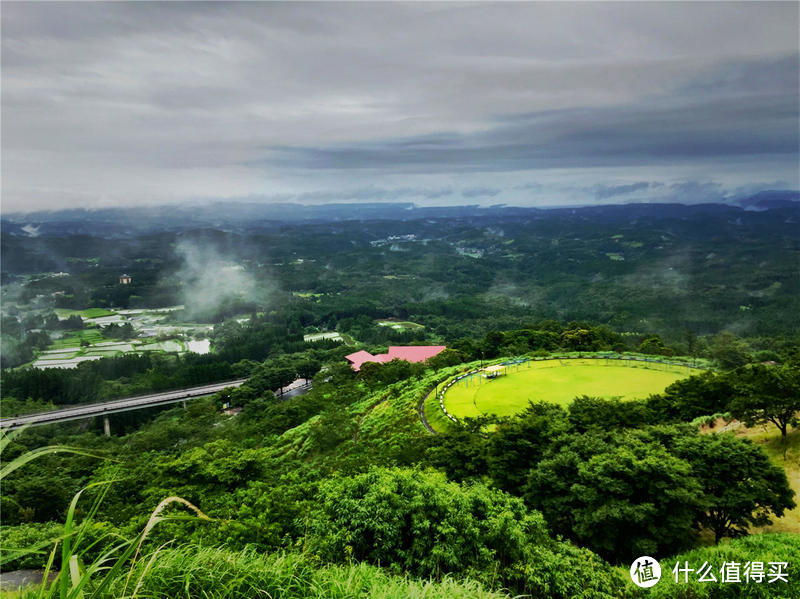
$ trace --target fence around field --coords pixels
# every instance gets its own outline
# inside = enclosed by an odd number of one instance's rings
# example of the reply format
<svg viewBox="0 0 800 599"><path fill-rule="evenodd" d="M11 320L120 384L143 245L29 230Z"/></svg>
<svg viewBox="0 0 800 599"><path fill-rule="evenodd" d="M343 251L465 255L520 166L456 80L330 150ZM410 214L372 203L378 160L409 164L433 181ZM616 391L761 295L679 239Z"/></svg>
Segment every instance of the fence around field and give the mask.
<svg viewBox="0 0 800 599"><path fill-rule="evenodd" d="M554 356L522 358L518 358L498 363L497 365L507 366L504 374L508 374L508 367L516 367L516 372L524 363L529 365L533 362L550 361L557 360L564 365L562 361L567 360L604 360L607 364L610 360L622 362L640 362L670 366L677 366L700 371L707 370L708 368L670 360L617 355L593 356L575 355L577 356L554 355ZM458 418L448 412L444 404L444 396L449 388L465 379L469 380L476 375L480 376L485 367L481 367L461 374L449 381L438 394L440 408L451 421L458 424Z"/></svg>

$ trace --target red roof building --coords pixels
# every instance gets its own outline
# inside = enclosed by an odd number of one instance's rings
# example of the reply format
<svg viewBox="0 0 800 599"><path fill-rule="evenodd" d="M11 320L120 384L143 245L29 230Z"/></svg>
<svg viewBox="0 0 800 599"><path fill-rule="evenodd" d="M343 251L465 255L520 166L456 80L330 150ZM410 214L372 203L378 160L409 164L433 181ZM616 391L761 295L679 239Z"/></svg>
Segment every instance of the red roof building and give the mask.
<svg viewBox="0 0 800 599"><path fill-rule="evenodd" d="M368 362L378 362L382 363L397 359L413 362L423 362L445 350L447 346L391 346L386 354L373 355L363 350L345 356L345 359L349 361L353 370L359 371L363 363Z"/></svg>

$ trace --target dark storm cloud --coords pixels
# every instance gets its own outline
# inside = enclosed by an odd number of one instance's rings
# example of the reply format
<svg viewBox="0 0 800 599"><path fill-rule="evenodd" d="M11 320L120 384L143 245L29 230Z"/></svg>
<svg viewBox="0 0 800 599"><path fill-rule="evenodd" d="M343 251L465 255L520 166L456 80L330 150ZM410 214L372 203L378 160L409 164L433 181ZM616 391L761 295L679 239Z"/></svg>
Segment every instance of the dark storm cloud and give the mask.
<svg viewBox="0 0 800 599"><path fill-rule="evenodd" d="M570 201L577 192L593 199L656 192L655 188L623 191L641 180L669 185L714 180L726 189L781 180L798 187L798 4L789 2L639 3L239 3L235 2L41 3L4 2L2 25L2 188L5 206L20 209L237 197L366 200L458 201L464 197L496 198L505 202Z"/></svg>

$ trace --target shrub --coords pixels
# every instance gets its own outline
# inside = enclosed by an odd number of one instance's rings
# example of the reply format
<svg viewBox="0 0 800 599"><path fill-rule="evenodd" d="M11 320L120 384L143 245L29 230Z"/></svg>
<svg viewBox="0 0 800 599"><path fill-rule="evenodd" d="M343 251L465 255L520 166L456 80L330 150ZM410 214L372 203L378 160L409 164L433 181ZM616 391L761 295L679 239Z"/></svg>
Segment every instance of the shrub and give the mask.
<svg viewBox="0 0 800 599"><path fill-rule="evenodd" d="M355 559L388 566L396 572L407 572L414 576L439 578L446 574L471 577L494 587L509 587L536 597L610 597L613 577L606 564L592 554L555 541L549 537L541 513L528 511L521 500L480 484L467 485L448 482L443 474L433 471L376 468L358 477L331 479L320 486L321 506L309 524L309 545L323 560L339 562ZM587 578L575 577L576 569L586 574Z"/></svg>

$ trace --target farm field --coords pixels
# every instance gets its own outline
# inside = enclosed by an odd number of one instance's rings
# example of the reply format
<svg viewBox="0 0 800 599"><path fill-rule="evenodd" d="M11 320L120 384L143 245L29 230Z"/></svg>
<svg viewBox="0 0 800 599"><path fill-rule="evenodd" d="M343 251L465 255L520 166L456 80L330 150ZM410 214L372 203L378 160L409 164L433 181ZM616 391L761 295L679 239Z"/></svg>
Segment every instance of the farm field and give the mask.
<svg viewBox="0 0 800 599"><path fill-rule="evenodd" d="M82 331L73 332L53 341L49 349L54 350L62 350L68 348L79 348L83 339L89 344L94 345L108 340L103 337L102 332L98 329L85 329Z"/></svg>
<svg viewBox="0 0 800 599"><path fill-rule="evenodd" d="M406 321L384 320L378 320L377 323L380 326L386 326L398 331L407 330L414 330L423 329L424 326L414 322Z"/></svg>
<svg viewBox="0 0 800 599"><path fill-rule="evenodd" d="M79 330L57 331L48 349L38 352L35 359L27 364L37 368L73 368L83 361L123 355L128 353L161 352L182 354L188 351L203 354L211 352L210 340L201 338L211 332L213 325L204 323L164 322L171 312L182 309L183 305L165 308L118 310L114 311L101 308L91 308L83 310L55 309L56 313L61 320L76 315L81 317L86 328ZM126 340L104 337L103 326L130 324L135 332L133 338Z"/></svg>
<svg viewBox="0 0 800 599"><path fill-rule="evenodd" d="M343 341L342 335L338 332L326 332L322 333L316 333L304 335L304 341L308 342L312 342L325 339L328 339L336 341Z"/></svg>
<svg viewBox="0 0 800 599"><path fill-rule="evenodd" d="M184 345L181 342L172 340L158 342L144 343L137 345L135 349L138 351L153 351L176 352L181 352L185 351Z"/></svg>
<svg viewBox="0 0 800 599"><path fill-rule="evenodd" d="M478 376L460 381L449 389L444 396L444 403L447 411L459 418L493 414L504 416L515 414L525 408L530 401L544 401L566 406L577 396L585 395L628 400L646 397L651 394L659 392L674 382L690 375L691 369L681 366L672 366L634 361L624 363L585 359L581 360L546 360L508 367L508 373L490 381Z"/></svg>
<svg viewBox="0 0 800 599"><path fill-rule="evenodd" d="M54 311L58 317L64 319L74 315L78 315L85 319L90 319L111 316L116 315L115 311L102 308L91 308L83 310L76 310L60 308L56 308Z"/></svg>

